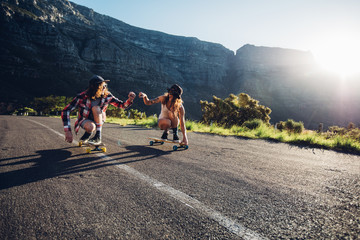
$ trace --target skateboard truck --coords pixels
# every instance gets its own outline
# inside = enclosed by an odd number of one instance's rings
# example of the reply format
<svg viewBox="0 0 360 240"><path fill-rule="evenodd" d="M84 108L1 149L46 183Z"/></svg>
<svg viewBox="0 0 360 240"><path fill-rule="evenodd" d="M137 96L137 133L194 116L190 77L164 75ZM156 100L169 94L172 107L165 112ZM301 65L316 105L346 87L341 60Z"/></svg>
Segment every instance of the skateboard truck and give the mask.
<svg viewBox="0 0 360 240"><path fill-rule="evenodd" d="M86 146L86 153L97 152L95 151L102 152L106 152L107 148L106 150L105 144L102 143L98 144L91 144L87 142L83 143L85 142L79 141L79 147Z"/></svg>

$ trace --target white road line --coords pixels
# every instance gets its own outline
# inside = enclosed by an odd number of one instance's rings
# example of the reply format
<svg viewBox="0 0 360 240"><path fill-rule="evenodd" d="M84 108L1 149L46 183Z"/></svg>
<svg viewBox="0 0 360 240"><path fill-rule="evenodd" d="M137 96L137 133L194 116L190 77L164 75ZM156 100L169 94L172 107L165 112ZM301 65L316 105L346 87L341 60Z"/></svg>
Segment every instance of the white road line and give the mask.
<svg viewBox="0 0 360 240"><path fill-rule="evenodd" d="M192 197L163 183L128 166L124 164L119 165L115 166L124 171L141 180L146 182L158 190L170 196L189 207L197 210L201 212L205 215L214 220L227 229L231 232L245 239L268 239L255 232L232 219L223 215L219 212L208 207L199 201ZM66 136L49 127L33 120L27 119L27 120L37 124L51 131L59 136L63 138ZM97 153L96 155L108 161L113 161L112 158L102 153ZM74 139L74 145L79 143Z"/></svg>

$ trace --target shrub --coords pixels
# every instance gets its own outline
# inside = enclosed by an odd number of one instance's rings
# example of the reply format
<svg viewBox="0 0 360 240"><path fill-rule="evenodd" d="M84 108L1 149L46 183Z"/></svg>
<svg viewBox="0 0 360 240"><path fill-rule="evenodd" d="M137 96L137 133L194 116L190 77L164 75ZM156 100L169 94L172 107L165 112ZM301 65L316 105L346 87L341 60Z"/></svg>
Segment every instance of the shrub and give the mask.
<svg viewBox="0 0 360 240"><path fill-rule="evenodd" d="M347 135L348 137L360 142L360 129L358 128L354 128L347 132Z"/></svg>
<svg viewBox="0 0 360 240"><path fill-rule="evenodd" d="M22 108L16 109L13 114L18 115L35 115L38 113L33 109L28 107L24 107Z"/></svg>
<svg viewBox="0 0 360 240"><path fill-rule="evenodd" d="M297 122L292 119L288 119L286 122L280 121L280 122L276 124L277 129L279 129L281 131L286 130L290 132L297 133L302 133L304 131L304 127L303 122L299 121L300 122Z"/></svg>
<svg viewBox="0 0 360 240"><path fill-rule="evenodd" d="M127 111L127 118L132 119L141 119L146 118L146 113L144 112L140 112L139 110L135 109L130 109L128 110Z"/></svg>
<svg viewBox="0 0 360 240"><path fill-rule="evenodd" d="M158 125L158 118L155 116L151 116L147 119L149 120L148 126L153 127L157 127Z"/></svg>
<svg viewBox="0 0 360 240"><path fill-rule="evenodd" d="M346 130L347 129L337 126L330 126L329 128L329 132L336 134L343 135L345 134Z"/></svg>
<svg viewBox="0 0 360 240"><path fill-rule="evenodd" d="M288 119L285 123L285 129L290 130L294 129L295 125L295 121L291 119Z"/></svg>
<svg viewBox="0 0 360 240"><path fill-rule="evenodd" d="M230 133L231 132L235 134L238 134L242 132L246 131L246 129L242 127L234 125L234 127L233 125L230 129Z"/></svg>
<svg viewBox="0 0 360 240"><path fill-rule="evenodd" d="M354 123L350 122L347 127L348 132L349 131L356 128L356 125Z"/></svg>
<svg viewBox="0 0 360 240"><path fill-rule="evenodd" d="M110 117L125 118L127 117L127 115L124 109L120 109L111 105L109 105L107 111L106 110L106 115Z"/></svg>
<svg viewBox="0 0 360 240"><path fill-rule="evenodd" d="M245 121L242 126L246 127L247 128L252 130L255 129L259 128L262 124L263 122L259 119L253 119L255 120Z"/></svg>
<svg viewBox="0 0 360 240"><path fill-rule="evenodd" d="M192 131L195 129L195 122L191 121L186 121L185 124L187 130Z"/></svg>
<svg viewBox="0 0 360 240"><path fill-rule="evenodd" d="M65 106L69 104L72 100L72 98L70 98L63 96L56 96L50 95L50 96L34 98L32 102L30 103L31 107L41 115L46 114L44 115L54 114L58 114L62 111Z"/></svg>
<svg viewBox="0 0 360 240"><path fill-rule="evenodd" d="M275 124L275 128L281 131L285 129L285 123L283 121L279 121L281 122Z"/></svg>
<svg viewBox="0 0 360 240"><path fill-rule="evenodd" d="M202 118L202 122L209 125L213 122L218 124L220 126L224 126L230 128L235 125L241 126L244 122L255 119L259 119L266 123L269 123L271 110L270 108L260 105L258 101L252 98L247 94L242 93L237 96L233 94L230 94L229 97L223 100L213 95L213 102L204 101L200 101L201 107L203 113Z"/></svg>
<svg viewBox="0 0 360 240"><path fill-rule="evenodd" d="M304 127L303 122L300 121L300 122L295 123L293 127L294 127L293 130L294 133L298 133L299 134L303 132L304 131Z"/></svg>

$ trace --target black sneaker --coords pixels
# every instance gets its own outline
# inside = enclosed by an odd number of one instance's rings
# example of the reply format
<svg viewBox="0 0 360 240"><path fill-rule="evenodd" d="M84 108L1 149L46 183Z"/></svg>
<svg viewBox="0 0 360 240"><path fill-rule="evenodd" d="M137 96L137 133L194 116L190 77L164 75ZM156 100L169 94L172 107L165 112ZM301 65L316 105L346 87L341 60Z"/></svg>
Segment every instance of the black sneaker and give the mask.
<svg viewBox="0 0 360 240"><path fill-rule="evenodd" d="M91 133L85 132L81 138L80 139L81 142L87 142L89 139L91 135Z"/></svg>
<svg viewBox="0 0 360 240"><path fill-rule="evenodd" d="M178 128L173 128L173 139L174 141L178 141L179 140L178 133Z"/></svg>
<svg viewBox="0 0 360 240"><path fill-rule="evenodd" d="M95 134L95 136L89 140L88 141L89 144L97 145L102 143L101 141L101 137L97 134Z"/></svg>
<svg viewBox="0 0 360 240"><path fill-rule="evenodd" d="M178 141L179 139L178 134L176 133L173 134L173 139L174 141Z"/></svg>
<svg viewBox="0 0 360 240"><path fill-rule="evenodd" d="M167 139L168 137L168 130L165 130L162 135L161 138L162 139Z"/></svg>

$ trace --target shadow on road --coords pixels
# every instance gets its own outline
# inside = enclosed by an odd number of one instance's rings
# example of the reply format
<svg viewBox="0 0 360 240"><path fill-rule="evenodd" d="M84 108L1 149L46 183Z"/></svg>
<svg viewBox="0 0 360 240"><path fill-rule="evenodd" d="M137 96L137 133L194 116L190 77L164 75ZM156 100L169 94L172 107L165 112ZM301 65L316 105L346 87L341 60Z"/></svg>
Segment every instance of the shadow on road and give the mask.
<svg viewBox="0 0 360 240"><path fill-rule="evenodd" d="M9 167L15 169L7 172L0 173L0 190L35 182L60 176L94 170L99 168L148 160L164 155L169 154L169 152L165 152L158 149L155 149L144 146L125 146L126 151L104 155L92 154L75 154L70 149L76 147L70 147L58 149L37 151L36 154L11 158L2 159L0 163L0 167ZM23 168L20 167L25 164L33 164L29 167Z"/></svg>

